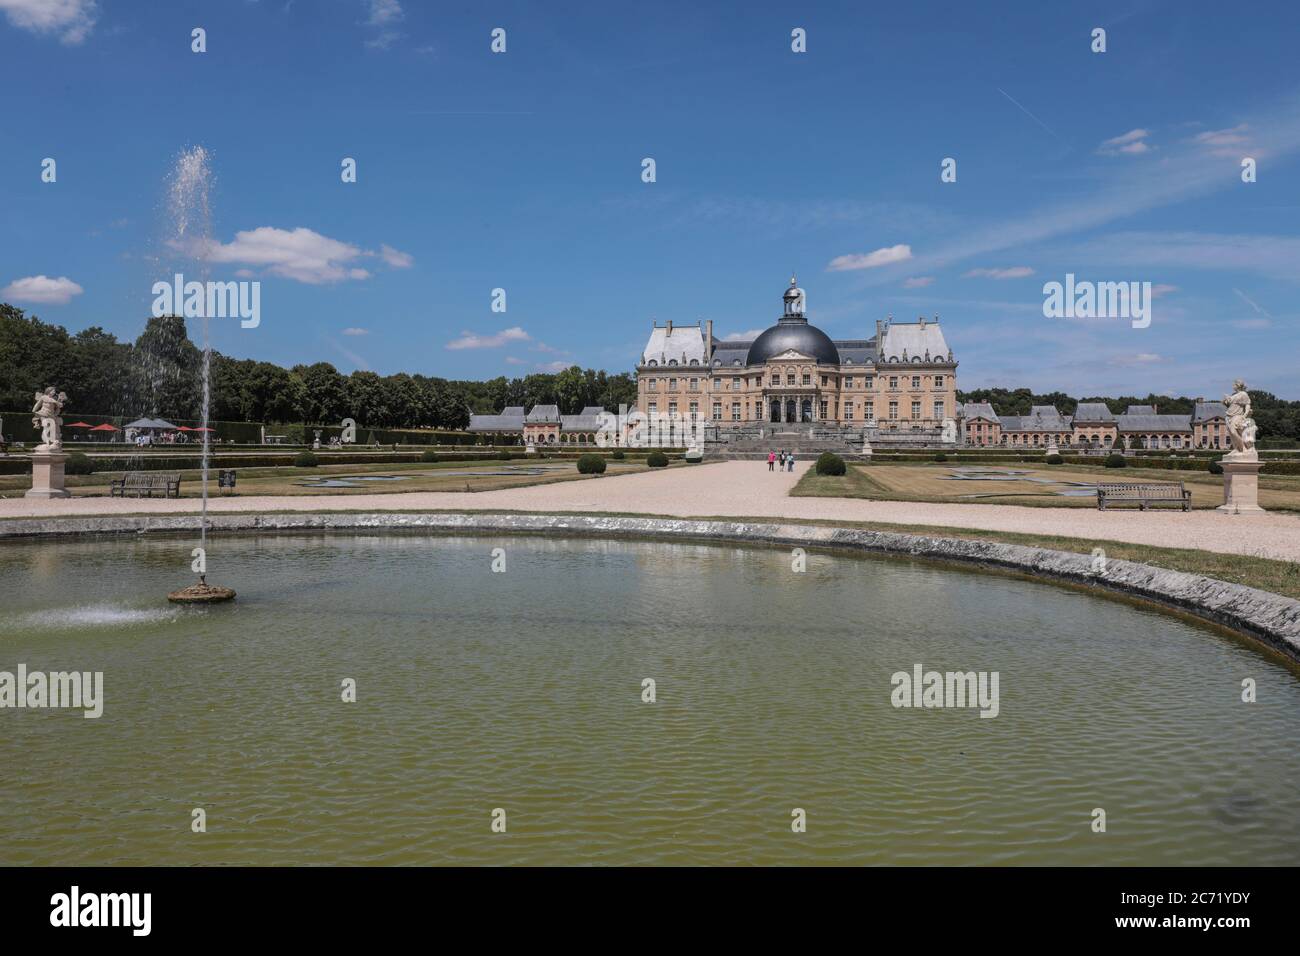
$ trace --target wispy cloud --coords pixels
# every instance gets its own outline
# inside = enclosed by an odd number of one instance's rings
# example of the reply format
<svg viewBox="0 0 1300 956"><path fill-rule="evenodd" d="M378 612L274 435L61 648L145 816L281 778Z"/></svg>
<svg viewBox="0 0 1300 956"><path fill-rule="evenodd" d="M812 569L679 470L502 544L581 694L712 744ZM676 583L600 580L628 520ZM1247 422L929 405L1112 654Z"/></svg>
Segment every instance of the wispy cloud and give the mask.
<svg viewBox="0 0 1300 956"><path fill-rule="evenodd" d="M1119 155L1123 154L1132 155L1147 153L1153 148L1148 142L1149 130L1138 128L1104 141L1098 148L1097 152L1103 155Z"/></svg>
<svg viewBox="0 0 1300 956"><path fill-rule="evenodd" d="M903 287L909 289L926 287L932 284L936 279L932 276L920 276L908 278L903 282Z"/></svg>
<svg viewBox="0 0 1300 956"><path fill-rule="evenodd" d="M453 350L496 348L512 343L530 341L531 337L525 330L516 326L491 335L480 335L467 331L463 331L460 337L448 343L445 348Z"/></svg>
<svg viewBox="0 0 1300 956"><path fill-rule="evenodd" d="M400 251L386 244L381 244L380 255L387 264L394 268L409 268L413 263L413 257L409 254Z"/></svg>
<svg viewBox="0 0 1300 956"><path fill-rule="evenodd" d="M186 250L192 255L206 254L207 261L241 266L262 270L267 274L312 285L329 284L349 280L363 280L371 277L371 272L360 265L362 260L379 256L395 267L410 266L410 256L384 245L379 252L365 250L353 244L330 238L304 227L287 230L268 226L237 232L230 244L211 239L205 246L191 246Z"/></svg>
<svg viewBox="0 0 1300 956"><path fill-rule="evenodd" d="M972 269L963 274L963 278L983 277L998 280L1004 280L1028 277L1034 274L1034 270L1026 266L1017 266L1002 268L980 268Z"/></svg>
<svg viewBox="0 0 1300 956"><path fill-rule="evenodd" d="M365 0L369 13L365 26L379 31L365 41L365 47L372 49L386 50L397 40L401 38L402 34L395 25L404 19L404 13L399 0Z"/></svg>
<svg viewBox="0 0 1300 956"><path fill-rule="evenodd" d="M13 26L41 35L56 34L64 45L74 46L83 43L92 31L97 21L98 13L96 0L0 0L0 9Z"/></svg>
<svg viewBox="0 0 1300 956"><path fill-rule="evenodd" d="M84 290L80 285L67 277L51 278L43 274L14 280L0 290L0 298L20 302L60 305L67 304L74 296L82 294Z"/></svg>
<svg viewBox="0 0 1300 956"><path fill-rule="evenodd" d="M826 271L851 271L876 268L912 259L911 245L900 244L889 247L883 247L869 253L841 255L833 259L828 265Z"/></svg>
<svg viewBox="0 0 1300 956"><path fill-rule="evenodd" d="M346 336L364 336L369 334L369 329L358 327L349 327L342 330L342 334Z"/></svg>
<svg viewBox="0 0 1300 956"><path fill-rule="evenodd" d="M1251 141L1249 134L1250 125L1244 122L1227 129L1203 131L1192 137L1191 142L1217 156L1230 157L1240 156Z"/></svg>

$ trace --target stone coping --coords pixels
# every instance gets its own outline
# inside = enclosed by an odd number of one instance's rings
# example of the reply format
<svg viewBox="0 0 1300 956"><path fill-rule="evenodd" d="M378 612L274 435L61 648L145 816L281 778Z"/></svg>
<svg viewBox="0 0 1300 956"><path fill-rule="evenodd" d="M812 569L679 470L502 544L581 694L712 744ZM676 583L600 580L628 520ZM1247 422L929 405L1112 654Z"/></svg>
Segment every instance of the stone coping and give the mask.
<svg viewBox="0 0 1300 956"><path fill-rule="evenodd" d="M566 537L651 538L840 550L944 561L1015 572L1144 599L1237 630L1300 662L1300 601L1242 585L1129 561L1107 560L1103 574L1094 573L1092 556L1028 546L914 534L791 523L720 521L663 518L533 514L447 513L224 513L209 515L208 526L214 532L279 532L413 530L429 533L532 534ZM195 532L197 515L126 515L6 520L0 523L0 539L91 535Z"/></svg>

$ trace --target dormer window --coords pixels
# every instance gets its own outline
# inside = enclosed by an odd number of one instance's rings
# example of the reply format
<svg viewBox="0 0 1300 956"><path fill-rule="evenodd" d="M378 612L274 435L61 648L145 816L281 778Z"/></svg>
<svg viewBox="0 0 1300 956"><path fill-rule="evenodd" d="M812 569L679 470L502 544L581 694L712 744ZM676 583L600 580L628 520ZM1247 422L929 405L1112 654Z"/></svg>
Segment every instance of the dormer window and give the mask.
<svg viewBox="0 0 1300 956"><path fill-rule="evenodd" d="M713 365L718 368L721 364L721 360L715 358L713 361Z"/></svg>
<svg viewBox="0 0 1300 956"><path fill-rule="evenodd" d="M696 359L691 359L689 363L691 366L695 366L699 365L699 361Z"/></svg>
<svg viewBox="0 0 1300 956"><path fill-rule="evenodd" d="M658 364L656 360L651 359L647 364L650 366L657 366L657 363Z"/></svg>
<svg viewBox="0 0 1300 956"><path fill-rule="evenodd" d="M669 360L668 364L671 366L677 366L678 364L677 360L673 359L674 360Z"/></svg>

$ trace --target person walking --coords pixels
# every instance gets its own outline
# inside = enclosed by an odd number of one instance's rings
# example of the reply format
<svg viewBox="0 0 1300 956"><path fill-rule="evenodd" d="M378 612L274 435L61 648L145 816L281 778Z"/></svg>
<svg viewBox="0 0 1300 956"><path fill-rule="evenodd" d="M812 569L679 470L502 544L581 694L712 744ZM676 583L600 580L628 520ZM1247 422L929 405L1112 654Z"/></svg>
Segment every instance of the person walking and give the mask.
<svg viewBox="0 0 1300 956"><path fill-rule="evenodd" d="M769 450L768 460L769 472L773 472L776 459L775 452Z"/></svg>
<svg viewBox="0 0 1300 956"><path fill-rule="evenodd" d="M787 472L791 473L793 472L794 458L793 452L787 455Z"/></svg>

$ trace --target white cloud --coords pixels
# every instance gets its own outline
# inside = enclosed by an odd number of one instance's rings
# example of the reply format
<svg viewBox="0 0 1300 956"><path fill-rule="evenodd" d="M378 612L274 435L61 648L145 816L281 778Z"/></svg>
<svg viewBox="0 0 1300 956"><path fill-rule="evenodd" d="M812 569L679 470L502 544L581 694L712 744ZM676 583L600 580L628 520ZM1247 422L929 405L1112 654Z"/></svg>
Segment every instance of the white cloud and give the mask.
<svg viewBox="0 0 1300 956"><path fill-rule="evenodd" d="M1157 284L1152 287L1151 294L1153 299L1172 293L1177 292L1179 287L1167 284Z"/></svg>
<svg viewBox="0 0 1300 956"><path fill-rule="evenodd" d="M342 334L346 336L364 336L369 334L369 330L361 327L349 327L342 330Z"/></svg>
<svg viewBox="0 0 1300 956"><path fill-rule="evenodd" d="M570 367L571 363L563 361L555 361L548 363L538 364L533 367L537 370L554 374L560 372Z"/></svg>
<svg viewBox="0 0 1300 956"><path fill-rule="evenodd" d="M1109 363L1120 367L1131 367L1157 364L1168 360L1164 357L1155 353L1134 353L1136 354L1114 356Z"/></svg>
<svg viewBox="0 0 1300 956"><path fill-rule="evenodd" d="M880 267L912 259L911 245L899 244L891 247L884 247L865 254L846 254L834 258L827 267L827 271L850 271Z"/></svg>
<svg viewBox="0 0 1300 956"><path fill-rule="evenodd" d="M505 359L505 363L513 365L521 365L526 364L525 360L512 356L507 356Z"/></svg>
<svg viewBox="0 0 1300 956"><path fill-rule="evenodd" d="M932 284L936 279L932 276L919 276L909 278L903 282L903 287L908 289L917 288L923 288Z"/></svg>
<svg viewBox="0 0 1300 956"><path fill-rule="evenodd" d="M486 348L497 348L512 342L530 341L530 336L521 328L516 326L492 335L482 336L463 330L461 337L449 342L445 347L450 350L456 350Z"/></svg>
<svg viewBox="0 0 1300 956"><path fill-rule="evenodd" d="M758 337L765 329L751 329L739 332L716 337L721 341L739 341L752 340Z"/></svg>
<svg viewBox="0 0 1300 956"><path fill-rule="evenodd" d="M209 262L235 264L263 270L268 274L312 285L329 284L347 280L362 280L371 277L370 272L356 264L357 260L367 257L381 256L392 265L400 265L400 259L406 255L384 245L379 253L364 250L355 245L327 237L304 227L287 230L267 226L238 232L232 242L226 244L213 240L207 245L207 258ZM190 248L191 254L198 254L202 249Z"/></svg>
<svg viewBox="0 0 1300 956"><path fill-rule="evenodd" d="M364 43L367 48L385 50L403 35L394 26L404 18L404 13L398 0L365 0L369 11L369 16L365 23L367 27L376 28L379 32Z"/></svg>
<svg viewBox="0 0 1300 956"><path fill-rule="evenodd" d="M399 0L366 0L371 14L366 25L373 26L384 26L402 20L404 15Z"/></svg>
<svg viewBox="0 0 1300 956"><path fill-rule="evenodd" d="M387 264L395 268L409 268L413 263L413 257L409 254L401 252L386 244L381 244L380 255Z"/></svg>
<svg viewBox="0 0 1300 956"><path fill-rule="evenodd" d="M1236 157L1242 154L1250 140L1246 134L1250 127L1248 123L1243 122L1234 127L1220 130L1204 131L1192 137L1191 142L1217 156Z"/></svg>
<svg viewBox="0 0 1300 956"><path fill-rule="evenodd" d="M42 275L16 279L0 290L0 298L22 302L63 305L71 301L72 297L83 293L83 288L77 283L66 277L52 278Z"/></svg>
<svg viewBox="0 0 1300 956"><path fill-rule="evenodd" d="M962 278L983 277L998 280L1003 280L1028 277L1034 274L1034 270L1026 266L1003 268L978 268L970 270L964 274Z"/></svg>
<svg viewBox="0 0 1300 956"><path fill-rule="evenodd" d="M39 34L59 34L60 41L67 45L80 45L95 27L98 12L95 0L0 0L0 9L13 26Z"/></svg>
<svg viewBox="0 0 1300 956"><path fill-rule="evenodd" d="M1104 141L1098 148L1097 152L1102 155L1139 154L1148 152L1153 148L1147 141L1149 130L1138 128Z"/></svg>

